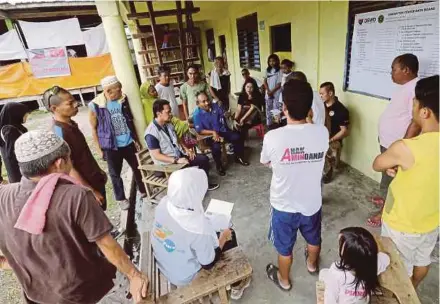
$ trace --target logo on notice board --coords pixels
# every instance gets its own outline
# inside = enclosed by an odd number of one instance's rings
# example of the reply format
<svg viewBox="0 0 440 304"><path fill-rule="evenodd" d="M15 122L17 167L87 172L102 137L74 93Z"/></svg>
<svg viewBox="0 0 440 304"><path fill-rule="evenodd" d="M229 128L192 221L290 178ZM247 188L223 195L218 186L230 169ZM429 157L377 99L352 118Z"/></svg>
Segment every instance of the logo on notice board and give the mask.
<svg viewBox="0 0 440 304"><path fill-rule="evenodd" d="M359 24L359 25L366 24L371 24L376 22L377 18L376 17L372 17L370 18L366 18L360 19L358 20Z"/></svg>
<svg viewBox="0 0 440 304"><path fill-rule="evenodd" d="M384 17L385 16L381 15L378 17L378 21L380 24L384 22Z"/></svg>

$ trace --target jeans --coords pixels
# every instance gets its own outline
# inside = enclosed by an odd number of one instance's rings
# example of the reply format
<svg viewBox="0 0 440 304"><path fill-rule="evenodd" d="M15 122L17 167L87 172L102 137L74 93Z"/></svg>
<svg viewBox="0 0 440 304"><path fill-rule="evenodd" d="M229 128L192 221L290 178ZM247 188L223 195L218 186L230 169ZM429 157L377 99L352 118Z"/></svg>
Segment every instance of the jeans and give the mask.
<svg viewBox="0 0 440 304"><path fill-rule="evenodd" d="M240 134L241 133L230 131L229 130L225 132L218 132L219 136L224 138L225 141L230 143L233 145L234 151L236 157L243 157L244 147L244 142L241 137ZM217 166L221 166L221 143L219 142L215 142L214 140L210 139L206 142L211 146L212 154L213 158Z"/></svg>
<svg viewBox="0 0 440 304"><path fill-rule="evenodd" d="M389 186L393 179L394 178L388 175L387 174L386 171L382 172L382 176L380 184L380 196L385 200L387 196ZM380 145L380 152L383 153L388 149Z"/></svg>
<svg viewBox="0 0 440 304"><path fill-rule="evenodd" d="M123 182L121 175L123 160L125 159L131 168L133 172L136 183L139 190L142 194L146 193L145 187L142 181L142 177L138 168L138 162L135 155L136 151L134 144L133 143L128 146L120 148L117 150L104 150L105 158L108 164L109 172L114 190L115 199L118 201L121 201L126 199Z"/></svg>

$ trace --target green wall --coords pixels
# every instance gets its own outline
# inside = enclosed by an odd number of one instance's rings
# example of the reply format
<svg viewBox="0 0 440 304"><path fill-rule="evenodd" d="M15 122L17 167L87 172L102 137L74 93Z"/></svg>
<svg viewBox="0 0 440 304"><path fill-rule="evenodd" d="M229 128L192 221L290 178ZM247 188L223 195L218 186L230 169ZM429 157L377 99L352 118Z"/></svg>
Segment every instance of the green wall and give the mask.
<svg viewBox="0 0 440 304"><path fill-rule="evenodd" d="M269 2L229 2L229 7L219 9L217 19L198 23L202 30L202 46L206 72L212 68L212 63L208 62L206 45L205 30L213 27L216 40L216 54L220 53L218 36L226 35L227 53L233 91L238 91L242 82L238 57L238 44L236 24L236 19L252 13L257 13L259 21L265 21L265 30L259 30L259 35L262 71L251 71L252 76L263 78L267 58L270 53L270 26L291 22L292 29L291 35L292 45L291 59L296 62L296 69L305 72L313 88L317 89L320 83L331 80L335 85L338 97L350 109L351 123L351 136L345 140L342 157L343 161L374 179L379 180L381 176L372 170L371 165L374 158L379 152L377 128L379 117L386 105L387 101L363 95L342 91L343 84L348 12L348 2L316 1L303 2L299 1L283 2L267 1ZM283 53L283 57L290 55ZM216 2L210 2L214 6Z"/></svg>

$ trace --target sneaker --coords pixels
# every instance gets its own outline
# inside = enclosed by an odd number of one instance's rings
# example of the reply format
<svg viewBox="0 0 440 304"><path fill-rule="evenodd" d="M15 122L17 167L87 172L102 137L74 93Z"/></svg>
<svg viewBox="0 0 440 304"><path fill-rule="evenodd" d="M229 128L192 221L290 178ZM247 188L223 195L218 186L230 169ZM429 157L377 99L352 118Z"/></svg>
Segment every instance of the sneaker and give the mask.
<svg viewBox="0 0 440 304"><path fill-rule="evenodd" d="M231 299L236 300L242 299L241 298L245 289L249 287L251 282L251 278L250 277L242 281L241 282L238 286L234 287L231 288L231 293L230 295Z"/></svg>
<svg viewBox="0 0 440 304"><path fill-rule="evenodd" d="M112 237L116 240L118 240L121 236L125 234L125 230L121 228L117 229L118 228L114 228L110 233Z"/></svg>
<svg viewBox="0 0 440 304"><path fill-rule="evenodd" d="M127 201L129 200L121 200L123 201L118 201L119 205L121 210L128 210L130 206L129 202Z"/></svg>
<svg viewBox="0 0 440 304"><path fill-rule="evenodd" d="M234 149L232 144L228 143L227 145L226 143L226 153L229 155L233 155L234 153Z"/></svg>
<svg viewBox="0 0 440 304"><path fill-rule="evenodd" d="M219 184L214 183L210 183L209 185L208 183L208 191L212 191L217 189L219 188Z"/></svg>
<svg viewBox="0 0 440 304"><path fill-rule="evenodd" d="M217 169L217 173L221 176L225 176L226 174L225 170L224 170L223 166L217 166L216 169Z"/></svg>
<svg viewBox="0 0 440 304"><path fill-rule="evenodd" d="M249 166L249 162L248 162L244 160L242 160L244 159L240 157L236 157L235 162L241 164L243 166Z"/></svg>

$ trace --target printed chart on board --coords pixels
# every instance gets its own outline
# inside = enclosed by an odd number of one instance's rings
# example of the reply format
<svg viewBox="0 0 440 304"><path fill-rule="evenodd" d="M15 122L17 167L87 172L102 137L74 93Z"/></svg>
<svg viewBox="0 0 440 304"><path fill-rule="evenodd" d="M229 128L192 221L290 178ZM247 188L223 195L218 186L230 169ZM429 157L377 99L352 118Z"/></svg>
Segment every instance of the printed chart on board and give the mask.
<svg viewBox="0 0 440 304"><path fill-rule="evenodd" d="M406 53L411 53L417 56L420 64L419 77L426 77L439 73L439 2L434 2L426 3L365 13L356 15L352 43L348 90L374 95L386 98L390 98L397 86L391 81L391 67L393 59L397 56Z"/></svg>

